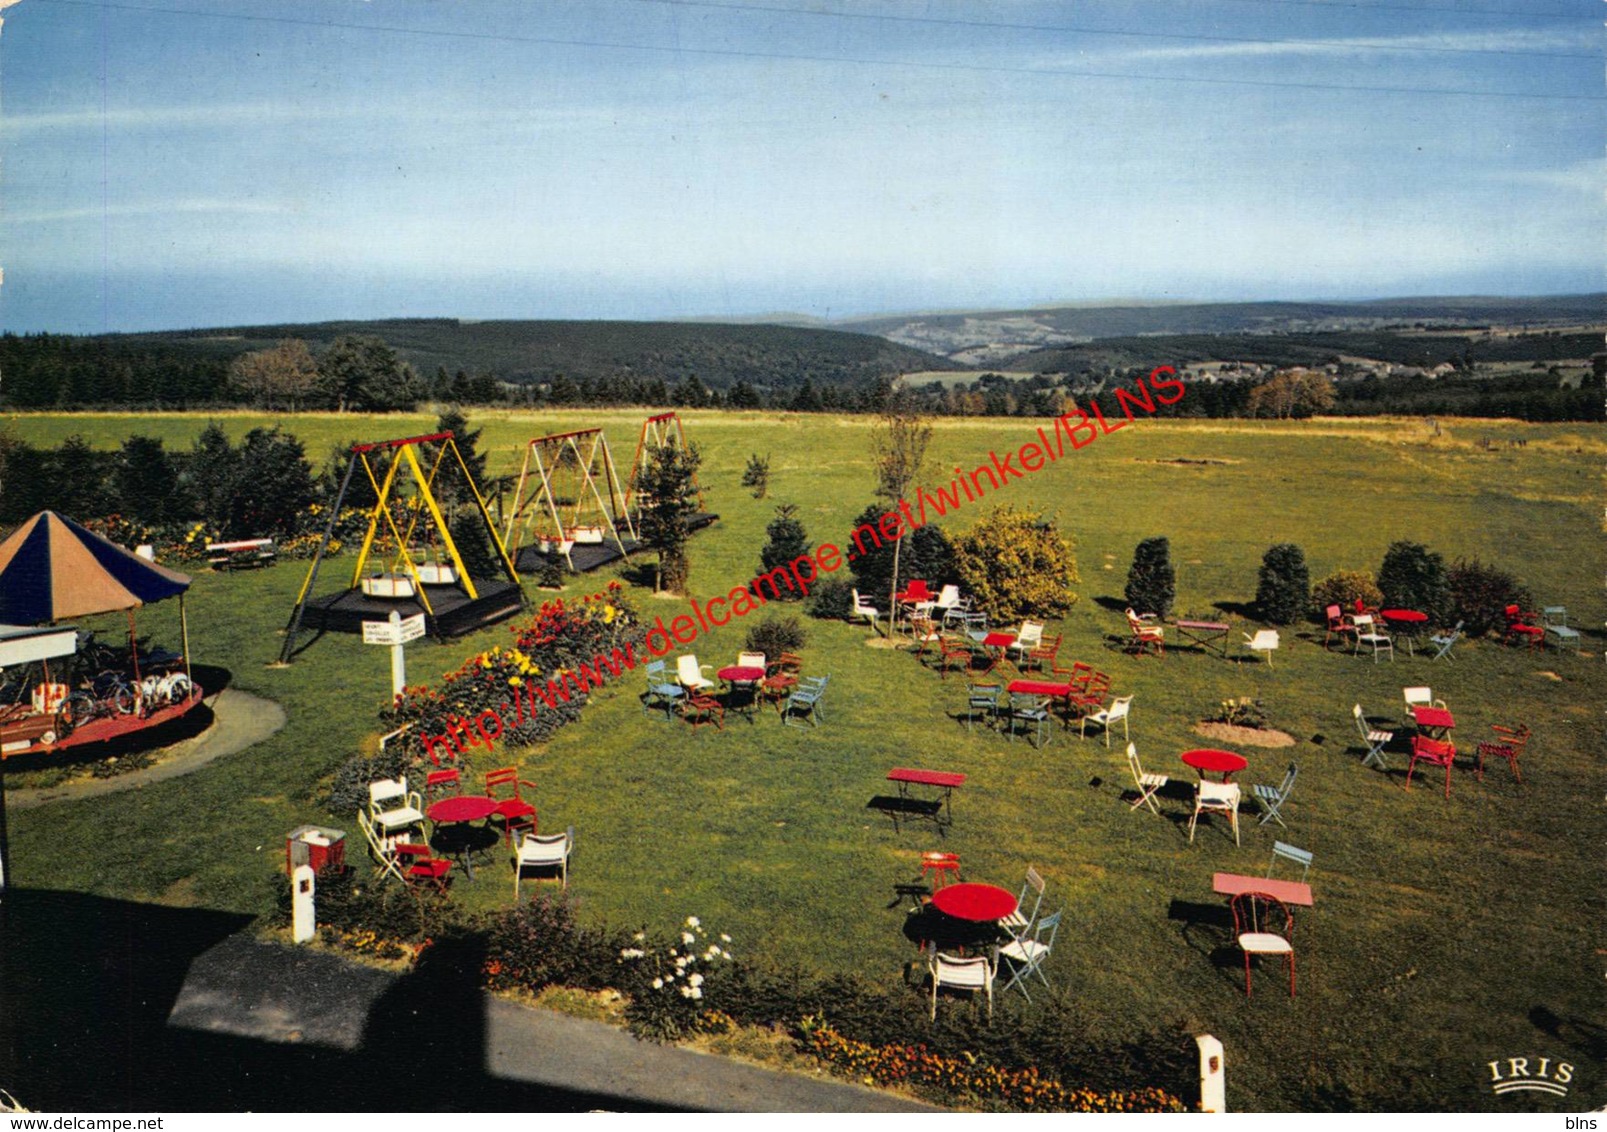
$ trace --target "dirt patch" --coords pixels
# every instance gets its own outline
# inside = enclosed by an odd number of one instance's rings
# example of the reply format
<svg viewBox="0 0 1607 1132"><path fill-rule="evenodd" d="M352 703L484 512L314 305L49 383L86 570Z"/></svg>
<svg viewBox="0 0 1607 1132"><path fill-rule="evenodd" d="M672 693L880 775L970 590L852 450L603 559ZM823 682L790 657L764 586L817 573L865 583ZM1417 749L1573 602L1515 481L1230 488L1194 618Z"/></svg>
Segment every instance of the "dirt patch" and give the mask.
<svg viewBox="0 0 1607 1132"><path fill-rule="evenodd" d="M1163 465L1186 466L1226 466L1242 462L1243 461L1217 458L1170 458L1168 459L1139 459L1135 462Z"/></svg>
<svg viewBox="0 0 1607 1132"><path fill-rule="evenodd" d="M1540 671L1535 674L1544 679L1558 682L1562 682L1563 678L1558 673L1551 671Z"/></svg>
<svg viewBox="0 0 1607 1132"><path fill-rule="evenodd" d="M881 637L873 637L865 639L865 647L873 649L880 649L884 650L900 648L905 642Z"/></svg>
<svg viewBox="0 0 1607 1132"><path fill-rule="evenodd" d="M1225 743L1270 748L1288 747L1297 741L1292 735L1276 729L1256 729L1216 722L1199 722L1192 729L1199 734Z"/></svg>

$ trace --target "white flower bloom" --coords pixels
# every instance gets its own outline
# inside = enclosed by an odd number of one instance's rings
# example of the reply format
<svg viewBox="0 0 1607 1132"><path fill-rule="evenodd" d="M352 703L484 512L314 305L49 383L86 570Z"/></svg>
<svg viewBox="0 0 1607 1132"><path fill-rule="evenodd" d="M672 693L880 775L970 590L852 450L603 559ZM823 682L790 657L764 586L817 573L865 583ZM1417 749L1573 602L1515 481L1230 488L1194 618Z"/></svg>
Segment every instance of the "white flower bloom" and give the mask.
<svg viewBox="0 0 1607 1132"><path fill-rule="evenodd" d="M681 993L683 997L689 998L693 997L693 993L696 988L688 986L683 986L681 989Z"/></svg>
<svg viewBox="0 0 1607 1132"><path fill-rule="evenodd" d="M696 987L701 986L704 980L703 975L695 973L690 976L688 981L692 987Z"/></svg>
<svg viewBox="0 0 1607 1132"><path fill-rule="evenodd" d="M675 981L676 976L675 974L672 974L664 976L664 980L666 983Z"/></svg>
<svg viewBox="0 0 1607 1132"><path fill-rule="evenodd" d="M633 939L637 942L644 942L646 938L645 932L638 932L634 934Z"/></svg>
<svg viewBox="0 0 1607 1132"><path fill-rule="evenodd" d="M621 950L620 954L622 958L633 959L645 957L645 951L637 948L627 948Z"/></svg>
<svg viewBox="0 0 1607 1132"><path fill-rule="evenodd" d="M688 927L697 928L700 926L700 919L696 916L689 916L686 922Z"/></svg>
<svg viewBox="0 0 1607 1132"><path fill-rule="evenodd" d="M732 942L731 937L727 934L721 933L720 937L721 941L727 943Z"/></svg>
<svg viewBox="0 0 1607 1132"><path fill-rule="evenodd" d="M694 999L700 999L704 996L701 988L696 987L692 987L690 997Z"/></svg>
<svg viewBox="0 0 1607 1132"><path fill-rule="evenodd" d="M654 989L661 989L665 983L662 978L655 978L652 985Z"/></svg>
<svg viewBox="0 0 1607 1132"><path fill-rule="evenodd" d="M696 942L695 936L689 932L683 932L681 937L684 944L690 945Z"/></svg>

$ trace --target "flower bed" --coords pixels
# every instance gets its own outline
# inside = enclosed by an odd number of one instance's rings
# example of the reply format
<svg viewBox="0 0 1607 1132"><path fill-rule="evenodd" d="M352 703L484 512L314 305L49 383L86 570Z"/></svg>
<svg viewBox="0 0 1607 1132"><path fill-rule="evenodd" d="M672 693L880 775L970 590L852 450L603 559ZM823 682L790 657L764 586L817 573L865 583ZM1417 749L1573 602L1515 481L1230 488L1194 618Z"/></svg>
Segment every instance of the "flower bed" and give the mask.
<svg viewBox="0 0 1607 1132"><path fill-rule="evenodd" d="M1084 1088L1068 1088L1059 1081L1043 1077L1035 1067L1009 1069L983 1063L972 1057L950 1057L933 1053L924 1045L874 1045L849 1039L816 1019L805 1020L805 1048L815 1057L861 1081L885 1086L903 1084L939 1089L945 1093L999 1101L1013 1108L1030 1111L1096 1112L1187 1112L1182 1101L1161 1089L1152 1087L1135 1090L1097 1091Z"/></svg>

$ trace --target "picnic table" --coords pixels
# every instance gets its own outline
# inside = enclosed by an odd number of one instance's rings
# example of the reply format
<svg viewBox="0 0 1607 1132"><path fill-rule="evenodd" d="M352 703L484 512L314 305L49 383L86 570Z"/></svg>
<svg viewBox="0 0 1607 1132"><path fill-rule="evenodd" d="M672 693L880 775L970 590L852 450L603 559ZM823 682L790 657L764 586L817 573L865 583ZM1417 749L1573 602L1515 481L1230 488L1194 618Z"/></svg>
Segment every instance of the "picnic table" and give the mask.
<svg viewBox="0 0 1607 1132"><path fill-rule="evenodd" d="M1180 620L1174 623L1179 636L1201 646L1205 651L1209 652L1214 642L1219 655L1225 658L1228 638L1231 628L1227 623L1187 620Z"/></svg>
<svg viewBox="0 0 1607 1132"><path fill-rule="evenodd" d="M1301 882L1218 872L1213 875L1213 892L1230 897L1249 892L1261 893L1276 897L1288 905L1311 907L1314 902L1310 885Z"/></svg>
<svg viewBox="0 0 1607 1132"><path fill-rule="evenodd" d="M1443 740L1455 726L1454 716L1449 710L1427 706L1419 706L1412 709L1414 719L1419 729L1429 738Z"/></svg>
<svg viewBox="0 0 1607 1132"><path fill-rule="evenodd" d="M1383 609L1378 614L1405 640L1410 655L1415 655L1414 644L1419 633L1425 628L1428 621L1428 615L1423 612L1407 609Z"/></svg>
<svg viewBox="0 0 1607 1132"><path fill-rule="evenodd" d="M898 811L931 820L941 828L952 823L951 801L953 790L966 782L966 774L915 768L895 768L886 775L888 781L895 783L898 789L898 807L893 813L896 830ZM914 797L909 793L912 786L932 787L942 792L936 799Z"/></svg>
<svg viewBox="0 0 1607 1132"><path fill-rule="evenodd" d="M1234 752L1217 749L1197 749L1183 752L1181 759L1185 764L1201 773L1202 778L1207 773L1218 773L1222 775L1224 783L1231 782L1232 775L1247 768L1248 760L1243 756Z"/></svg>
<svg viewBox="0 0 1607 1132"><path fill-rule="evenodd" d="M277 551L272 538L259 538L206 544L206 551L209 563L216 569L231 570L241 568L251 568L270 565L276 563Z"/></svg>

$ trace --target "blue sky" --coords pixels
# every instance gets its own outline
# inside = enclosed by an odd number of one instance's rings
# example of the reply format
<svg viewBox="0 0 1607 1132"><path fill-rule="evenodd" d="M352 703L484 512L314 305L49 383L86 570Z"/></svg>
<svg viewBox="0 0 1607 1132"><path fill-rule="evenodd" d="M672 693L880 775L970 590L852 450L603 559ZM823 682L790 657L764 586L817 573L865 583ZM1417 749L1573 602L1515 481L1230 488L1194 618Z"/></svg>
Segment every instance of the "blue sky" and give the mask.
<svg viewBox="0 0 1607 1132"><path fill-rule="evenodd" d="M918 0L676 0L126 0L22 0L6 10L0 42L0 328L83 332L397 316L644 318L795 312L833 318L884 311L1136 299L1332 298L1465 293L1538 294L1603 289L1603 60L1600 4L1589 0L1227 0L1051 3Z"/></svg>

